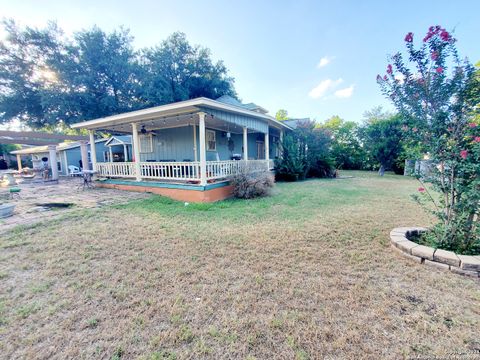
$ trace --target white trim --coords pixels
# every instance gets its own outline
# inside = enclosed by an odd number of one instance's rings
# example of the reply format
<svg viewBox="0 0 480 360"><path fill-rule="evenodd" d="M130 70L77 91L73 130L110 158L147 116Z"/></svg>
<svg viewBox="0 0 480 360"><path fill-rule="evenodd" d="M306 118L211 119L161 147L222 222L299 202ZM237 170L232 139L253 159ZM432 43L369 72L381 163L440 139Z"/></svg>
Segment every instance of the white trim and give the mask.
<svg viewBox="0 0 480 360"><path fill-rule="evenodd" d="M159 106L141 110L134 111L77 123L70 126L73 128L83 128L90 129L106 127L113 125L118 125L124 123L145 121L164 116L173 116L178 114L198 111L203 107L211 108L259 118L270 122L280 127L290 129L289 126L280 122L271 116L232 105L206 98L201 97L193 99Z"/></svg>

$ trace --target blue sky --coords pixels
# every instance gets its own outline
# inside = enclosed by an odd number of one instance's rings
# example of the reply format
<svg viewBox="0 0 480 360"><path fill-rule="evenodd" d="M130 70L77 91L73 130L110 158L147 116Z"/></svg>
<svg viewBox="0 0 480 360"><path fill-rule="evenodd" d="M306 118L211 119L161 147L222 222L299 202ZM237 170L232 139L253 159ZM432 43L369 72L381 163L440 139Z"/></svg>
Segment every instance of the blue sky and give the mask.
<svg viewBox="0 0 480 360"><path fill-rule="evenodd" d="M361 121L363 112L377 106L391 107L380 93L374 77L379 73L384 73L387 62L387 55L403 49L403 37L411 30L419 42L430 25L440 24L448 30L454 29L460 54L475 62L480 61L480 22L477 17L480 12L480 1L253 1L116 1L76 1L0 0L1 16L14 18L22 24L42 26L49 20L56 20L67 33L97 25L108 31L123 25L131 29L137 47L151 46L159 42L175 31L184 31L192 43L210 47L215 59L222 59L236 80L236 90L243 101L256 103L266 108L273 114L280 108L287 109L291 117L309 117L322 121L333 115L339 115L347 120Z"/></svg>

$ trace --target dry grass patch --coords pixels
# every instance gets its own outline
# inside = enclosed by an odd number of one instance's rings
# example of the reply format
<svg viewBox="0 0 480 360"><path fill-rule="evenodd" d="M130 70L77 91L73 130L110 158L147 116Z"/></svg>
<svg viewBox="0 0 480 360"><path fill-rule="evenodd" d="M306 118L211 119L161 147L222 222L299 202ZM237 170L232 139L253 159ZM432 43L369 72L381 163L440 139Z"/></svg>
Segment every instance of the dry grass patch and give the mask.
<svg viewBox="0 0 480 360"><path fill-rule="evenodd" d="M196 358L290 359L339 358L397 358L420 355L443 355L453 352L479 349L478 332L480 325L480 286L476 281L414 264L394 253L389 246L388 232L395 226L428 225L431 219L408 198L417 189L414 181L395 176L380 178L364 173L355 173L356 178L343 180L320 180L278 185L272 197L253 200L234 200L211 204L184 204L157 197L101 211L91 211L44 226L15 232L1 240L0 281L0 358L112 358L173 359Z"/></svg>

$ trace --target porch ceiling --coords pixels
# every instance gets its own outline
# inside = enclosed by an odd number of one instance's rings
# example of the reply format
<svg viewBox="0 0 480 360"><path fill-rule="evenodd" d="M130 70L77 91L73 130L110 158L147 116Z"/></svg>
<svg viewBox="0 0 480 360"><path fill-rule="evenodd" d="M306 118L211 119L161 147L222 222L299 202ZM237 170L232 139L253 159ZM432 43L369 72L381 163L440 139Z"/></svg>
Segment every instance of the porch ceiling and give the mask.
<svg viewBox="0 0 480 360"><path fill-rule="evenodd" d="M136 123L150 130L189 125L195 121L195 116L199 111L203 111L209 114L206 119L208 127L217 127L221 130L236 132L241 132L241 127L245 126L256 131L265 132L268 126L280 129L290 129L288 126L276 120L271 116L206 98L199 98L155 107L83 122L72 125L73 128L80 128L92 130L103 130L120 133L131 133L131 123ZM215 118L222 118L218 120Z"/></svg>
<svg viewBox="0 0 480 360"><path fill-rule="evenodd" d="M138 122L137 121L139 129L143 127L148 131L152 131L164 129L189 126L198 125L199 121L198 113L191 113L189 114L185 114L173 116L165 116L160 118L150 119ZM243 129L241 126L230 123L209 114L207 114L205 119L206 127L212 129L239 134L242 134ZM130 124L115 124L96 130L120 134L131 134L132 128ZM254 130L250 129L249 132L255 132Z"/></svg>

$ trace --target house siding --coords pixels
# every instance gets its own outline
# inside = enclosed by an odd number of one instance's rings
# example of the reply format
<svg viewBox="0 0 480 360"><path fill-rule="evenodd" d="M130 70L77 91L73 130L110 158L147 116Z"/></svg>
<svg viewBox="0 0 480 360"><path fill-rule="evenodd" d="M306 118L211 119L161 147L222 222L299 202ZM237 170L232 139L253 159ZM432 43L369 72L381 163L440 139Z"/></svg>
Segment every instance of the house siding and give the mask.
<svg viewBox="0 0 480 360"><path fill-rule="evenodd" d="M194 161L195 157L193 147L193 126L186 126L184 127L156 130L152 138L152 152L144 153L139 154L141 161L164 161L168 160L179 161ZM233 154L243 154L243 134L231 134L231 138L233 142L233 150L228 149L228 139L225 132L213 129L205 128L216 132L216 151L206 151L206 161L217 161L217 153L220 160L230 160ZM264 142L264 133L248 133L248 145L249 159L253 159L264 158L263 154L260 156L257 151L257 140ZM275 151L275 147L272 136L270 136L270 158L274 158ZM199 150L199 129L196 125L197 149L197 159L200 159Z"/></svg>

